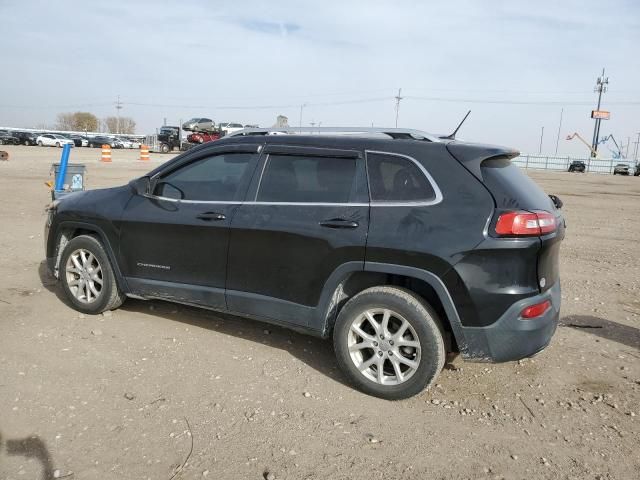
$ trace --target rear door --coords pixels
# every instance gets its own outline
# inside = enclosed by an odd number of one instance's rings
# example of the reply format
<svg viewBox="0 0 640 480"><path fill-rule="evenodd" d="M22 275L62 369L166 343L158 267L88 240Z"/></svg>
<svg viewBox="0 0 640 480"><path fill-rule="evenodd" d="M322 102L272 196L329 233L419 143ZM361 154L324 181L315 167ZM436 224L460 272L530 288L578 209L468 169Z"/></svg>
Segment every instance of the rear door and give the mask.
<svg viewBox="0 0 640 480"><path fill-rule="evenodd" d="M130 287L136 293L147 296L164 298L222 309L226 308L224 296L229 238L229 225L245 194L258 160L258 145L243 145L208 149L192 156L183 162L172 164L152 178L152 192L146 195L136 195L127 204L122 218L120 247L121 264Z"/></svg>
<svg viewBox="0 0 640 480"><path fill-rule="evenodd" d="M340 266L349 263L351 268L362 269L368 228L369 207L363 158L359 151L268 145L259 169L261 173L250 190L251 197L238 210L232 221L227 284L227 301L230 311L263 317L301 326L308 326L318 304L327 279Z"/></svg>

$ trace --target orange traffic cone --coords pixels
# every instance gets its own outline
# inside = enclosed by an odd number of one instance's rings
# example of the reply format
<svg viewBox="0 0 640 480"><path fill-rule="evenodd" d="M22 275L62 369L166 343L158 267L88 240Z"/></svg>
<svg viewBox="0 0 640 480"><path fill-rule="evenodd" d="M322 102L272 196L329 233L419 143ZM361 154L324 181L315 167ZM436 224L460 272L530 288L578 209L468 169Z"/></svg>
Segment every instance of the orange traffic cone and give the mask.
<svg viewBox="0 0 640 480"><path fill-rule="evenodd" d="M112 161L111 156L111 146L107 144L103 144L102 147L101 161L104 162L110 162Z"/></svg>
<svg viewBox="0 0 640 480"><path fill-rule="evenodd" d="M141 145L140 148L140 161L149 161L150 159L149 146L145 145Z"/></svg>

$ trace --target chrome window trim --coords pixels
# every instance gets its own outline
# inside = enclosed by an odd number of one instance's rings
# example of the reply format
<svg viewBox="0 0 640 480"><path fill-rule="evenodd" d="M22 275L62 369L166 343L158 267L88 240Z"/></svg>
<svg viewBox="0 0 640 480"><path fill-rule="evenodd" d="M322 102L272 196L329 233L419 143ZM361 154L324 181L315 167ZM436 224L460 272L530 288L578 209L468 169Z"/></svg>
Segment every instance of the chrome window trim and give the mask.
<svg viewBox="0 0 640 480"><path fill-rule="evenodd" d="M177 203L194 204L211 204L234 205L239 205L246 202L238 201L212 201L194 200L176 199L167 197L157 196L149 194L144 194L143 197L148 198L153 200L166 201Z"/></svg>
<svg viewBox="0 0 640 480"><path fill-rule="evenodd" d="M367 164L367 182L369 190L370 203L371 207L378 207L382 206L391 207L404 207L411 206L415 207L420 206L432 206L441 203L443 199L443 195L436 182L422 164L412 157L407 155L394 152L390 152L374 150L365 150L365 162L368 162L368 153L393 156L406 159L414 163L426 178L434 191L435 197L430 200L408 201L403 202L393 201L387 201L373 200L372 196L372 192L370 184L370 176L368 170L368 163Z"/></svg>

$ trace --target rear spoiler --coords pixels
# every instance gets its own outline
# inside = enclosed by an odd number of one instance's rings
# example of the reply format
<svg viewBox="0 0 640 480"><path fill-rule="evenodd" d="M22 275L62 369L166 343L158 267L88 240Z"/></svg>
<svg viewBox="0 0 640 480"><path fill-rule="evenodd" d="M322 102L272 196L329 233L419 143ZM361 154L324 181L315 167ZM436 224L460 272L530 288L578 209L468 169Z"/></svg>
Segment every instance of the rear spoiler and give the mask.
<svg viewBox="0 0 640 480"><path fill-rule="evenodd" d="M494 158L498 158L511 159L517 157L520 153L519 151L511 148L491 145L468 143L452 142L445 145L448 152L475 176L482 181L481 165L483 161Z"/></svg>

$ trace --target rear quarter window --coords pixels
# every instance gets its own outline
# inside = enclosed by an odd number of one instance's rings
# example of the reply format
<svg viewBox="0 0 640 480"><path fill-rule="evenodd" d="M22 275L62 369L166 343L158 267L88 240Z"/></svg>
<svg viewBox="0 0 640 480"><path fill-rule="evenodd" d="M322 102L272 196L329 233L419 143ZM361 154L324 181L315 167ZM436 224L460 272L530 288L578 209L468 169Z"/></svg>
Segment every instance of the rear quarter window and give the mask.
<svg viewBox="0 0 640 480"><path fill-rule="evenodd" d="M482 178L485 185L493 195L498 208L532 210L536 209L550 211L555 210L552 201L539 185L537 184L517 166L511 163L508 158L500 157L484 160L481 165Z"/></svg>

